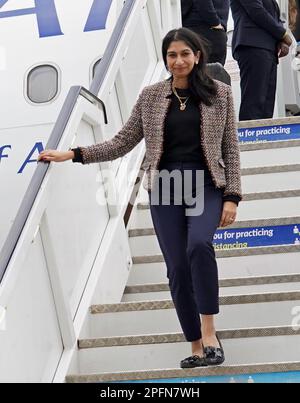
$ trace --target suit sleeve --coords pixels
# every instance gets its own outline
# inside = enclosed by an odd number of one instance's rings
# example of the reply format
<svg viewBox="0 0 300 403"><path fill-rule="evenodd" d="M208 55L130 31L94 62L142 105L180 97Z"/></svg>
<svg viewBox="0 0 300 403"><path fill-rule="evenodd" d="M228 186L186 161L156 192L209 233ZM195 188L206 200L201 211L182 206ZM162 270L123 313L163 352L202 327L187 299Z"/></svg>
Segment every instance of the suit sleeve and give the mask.
<svg viewBox="0 0 300 403"><path fill-rule="evenodd" d="M201 12L201 19L206 21L209 26L216 26L220 24L221 22L214 6L213 0L199 0L199 4L198 9L199 7L199 12Z"/></svg>
<svg viewBox="0 0 300 403"><path fill-rule="evenodd" d="M252 20L258 26L266 31L279 41L282 39L286 31L282 24L279 20L279 15L278 17L278 21L264 8L262 0L238 0L248 15Z"/></svg>
<svg viewBox="0 0 300 403"><path fill-rule="evenodd" d="M116 159L123 156L132 150L143 138L143 129L141 107L144 91L143 91L134 107L130 116L127 122L119 132L118 134L108 141L87 147L80 147L80 150L82 158L82 163L85 164L108 161Z"/></svg>
<svg viewBox="0 0 300 403"><path fill-rule="evenodd" d="M187 17L187 16L190 12L193 6L193 0L181 0L181 13L183 18Z"/></svg>
<svg viewBox="0 0 300 403"><path fill-rule="evenodd" d="M225 169L226 185L224 193L224 197L229 196L238 196L240 201L242 198L241 179L240 156L240 152L236 118L234 108L233 96L232 94L231 87L228 86L227 101L227 116L223 138L222 143L222 153L225 165Z"/></svg>

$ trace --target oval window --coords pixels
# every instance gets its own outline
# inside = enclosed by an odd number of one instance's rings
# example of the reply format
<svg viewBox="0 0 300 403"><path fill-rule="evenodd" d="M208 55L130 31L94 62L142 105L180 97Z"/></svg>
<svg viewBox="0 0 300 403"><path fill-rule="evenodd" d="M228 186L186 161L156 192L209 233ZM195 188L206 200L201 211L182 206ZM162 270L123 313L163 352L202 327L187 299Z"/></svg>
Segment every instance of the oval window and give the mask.
<svg viewBox="0 0 300 403"><path fill-rule="evenodd" d="M58 91L58 71L52 66L46 65L36 67L28 73L27 88L27 95L30 100L35 103L45 103L51 101L57 95Z"/></svg>

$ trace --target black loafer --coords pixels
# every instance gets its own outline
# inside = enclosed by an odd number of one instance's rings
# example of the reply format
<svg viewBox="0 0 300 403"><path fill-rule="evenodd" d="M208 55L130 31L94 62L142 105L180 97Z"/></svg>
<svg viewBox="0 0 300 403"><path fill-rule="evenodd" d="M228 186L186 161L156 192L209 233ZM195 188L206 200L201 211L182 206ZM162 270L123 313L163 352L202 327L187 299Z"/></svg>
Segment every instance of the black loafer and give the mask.
<svg viewBox="0 0 300 403"><path fill-rule="evenodd" d="M223 348L218 336L216 334L216 337L218 341L220 346L219 348L210 346L204 348L205 362L206 360L207 365L215 366L216 365L221 365L225 360L225 356Z"/></svg>
<svg viewBox="0 0 300 403"><path fill-rule="evenodd" d="M188 357L181 361L180 363L180 367L183 368L191 368L207 366L207 365L205 357L199 357L198 355L195 355Z"/></svg>

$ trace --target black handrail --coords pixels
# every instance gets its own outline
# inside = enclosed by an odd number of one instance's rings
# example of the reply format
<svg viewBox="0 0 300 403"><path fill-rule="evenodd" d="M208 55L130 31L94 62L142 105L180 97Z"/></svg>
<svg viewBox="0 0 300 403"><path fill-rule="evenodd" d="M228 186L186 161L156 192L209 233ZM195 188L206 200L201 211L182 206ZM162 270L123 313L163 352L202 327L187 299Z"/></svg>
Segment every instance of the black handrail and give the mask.
<svg viewBox="0 0 300 403"><path fill-rule="evenodd" d="M94 78L91 85L90 91L80 86L75 86L70 89L46 146L46 149L56 149L58 146L79 96L83 96L93 102L100 103L103 109L105 122L107 124L107 117L105 107L102 101L97 98L100 89L116 49L120 41L127 22L134 5L137 0L126 0L118 20L112 34L101 61L97 67ZM36 198L45 176L49 167L49 163L39 163L29 184L14 221L3 246L0 252L0 284L4 276L10 261L27 220Z"/></svg>

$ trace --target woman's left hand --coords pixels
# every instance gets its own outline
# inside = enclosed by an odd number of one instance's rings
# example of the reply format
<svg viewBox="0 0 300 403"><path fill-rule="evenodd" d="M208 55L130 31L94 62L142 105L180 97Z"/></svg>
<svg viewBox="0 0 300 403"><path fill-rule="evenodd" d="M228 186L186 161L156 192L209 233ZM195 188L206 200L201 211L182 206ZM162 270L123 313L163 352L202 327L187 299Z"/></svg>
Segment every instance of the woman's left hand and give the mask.
<svg viewBox="0 0 300 403"><path fill-rule="evenodd" d="M229 201L225 201L223 205L222 217L221 218L220 222L219 227L225 227L232 224L235 221L237 213L237 207L236 203Z"/></svg>

